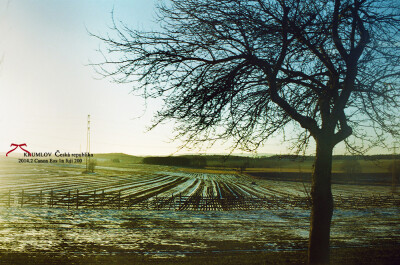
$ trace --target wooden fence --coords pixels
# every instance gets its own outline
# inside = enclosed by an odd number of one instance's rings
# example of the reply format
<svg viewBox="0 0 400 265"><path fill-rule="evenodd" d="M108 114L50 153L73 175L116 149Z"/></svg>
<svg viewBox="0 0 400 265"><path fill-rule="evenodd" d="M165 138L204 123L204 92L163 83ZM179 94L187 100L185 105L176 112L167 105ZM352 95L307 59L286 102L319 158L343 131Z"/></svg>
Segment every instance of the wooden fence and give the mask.
<svg viewBox="0 0 400 265"><path fill-rule="evenodd" d="M279 196L257 197L237 197L233 196L224 198L220 197L190 196L173 195L167 196L154 196L156 197L127 195L122 196L120 191L114 192L95 191L89 192L80 192L79 190L61 191L41 191L37 192L15 191L10 191L0 194L0 205L10 207L20 206L21 207L59 207L71 209L90 208L142 209L168 210L197 210L201 211L216 210L239 210L262 209L284 209L297 208L306 209L310 208L310 203L309 198L302 196ZM353 209L359 209L373 207L400 207L400 195L344 196L334 196L334 203L336 208Z"/></svg>

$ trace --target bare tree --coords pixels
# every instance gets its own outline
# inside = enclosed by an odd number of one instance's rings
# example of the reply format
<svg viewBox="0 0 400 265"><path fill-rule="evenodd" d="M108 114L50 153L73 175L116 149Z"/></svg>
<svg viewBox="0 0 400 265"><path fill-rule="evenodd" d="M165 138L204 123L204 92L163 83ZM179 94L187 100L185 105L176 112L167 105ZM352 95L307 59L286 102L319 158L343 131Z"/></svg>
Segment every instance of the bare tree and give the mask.
<svg viewBox="0 0 400 265"><path fill-rule="evenodd" d="M117 82L134 82L134 90L139 91L146 97L164 98L165 104L159 112L155 124L171 119L178 121L176 138L185 139L187 143L195 144L206 140L235 139L233 147L254 150L270 136L290 130L296 132L298 142L294 143L298 150L303 150L313 138L316 144L316 157L311 190L312 203L309 248L309 264L329 264L329 250L330 225L333 212L333 201L331 189L332 152L335 146L343 140L351 151L362 151L369 146L384 142L386 135L397 137L399 130L400 26L399 1L346 0L171 0L158 7L161 30L148 32L131 29L123 24L114 24L113 36L97 36L109 46L103 61L95 67L101 74L112 78Z"/></svg>

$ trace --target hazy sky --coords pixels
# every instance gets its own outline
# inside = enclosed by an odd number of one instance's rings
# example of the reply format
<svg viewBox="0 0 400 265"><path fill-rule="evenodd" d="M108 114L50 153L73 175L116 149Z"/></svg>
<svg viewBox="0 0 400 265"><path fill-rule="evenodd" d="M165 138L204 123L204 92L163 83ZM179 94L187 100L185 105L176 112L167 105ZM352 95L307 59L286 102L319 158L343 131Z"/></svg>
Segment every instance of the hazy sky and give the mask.
<svg viewBox="0 0 400 265"><path fill-rule="evenodd" d="M91 61L98 61L100 54L95 50L102 46L97 39L89 36L87 30L97 34L106 34L111 24L111 11L114 10L115 19L136 28L158 27L153 22L155 1L147 0L112 1L52 0L0 0L0 55L2 59L0 67L0 152L8 152L11 143L21 144L26 143L27 149L33 152L55 151L78 152L86 150L86 138L87 114L91 114L91 151L96 153L121 152L136 155L167 155L175 152L180 143L170 143L173 132L172 122L147 133L146 126L150 125L153 112L161 102L155 101L144 111L143 100L129 93L132 85L116 85L105 79L99 80L91 67L86 65ZM286 148L276 139L269 142L258 152L263 153L287 153ZM207 151L211 153L229 152L229 146L222 144Z"/></svg>
<svg viewBox="0 0 400 265"><path fill-rule="evenodd" d="M141 119L144 110L142 100L129 94L130 86L115 85L106 80L96 80L94 70L87 65L90 59L94 61L99 54L95 51L100 45L97 40L89 36L87 29L95 33L106 33L111 23L111 12L114 7L115 17L134 26L143 27L153 19L153 1L51 1L0 1L0 54L4 55L0 68L0 126L1 152L8 152L11 143L27 143L29 151L54 151L58 149L70 152L86 151L86 126L87 115L91 114L91 132L92 138L91 151L96 152L123 152L133 154L170 153L176 151L176 144L166 143L170 136L168 127L145 134L145 126L150 124L151 116L151 107Z"/></svg>

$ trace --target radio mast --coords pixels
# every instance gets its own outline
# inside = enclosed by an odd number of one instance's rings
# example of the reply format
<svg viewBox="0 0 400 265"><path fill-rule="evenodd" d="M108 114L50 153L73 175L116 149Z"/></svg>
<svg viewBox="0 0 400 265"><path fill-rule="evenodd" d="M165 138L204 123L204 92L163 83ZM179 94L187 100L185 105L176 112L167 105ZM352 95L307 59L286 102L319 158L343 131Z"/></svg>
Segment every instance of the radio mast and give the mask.
<svg viewBox="0 0 400 265"><path fill-rule="evenodd" d="M89 170L90 158L89 154L90 152L90 115L88 115L87 120L87 138L86 155L86 172L90 171Z"/></svg>

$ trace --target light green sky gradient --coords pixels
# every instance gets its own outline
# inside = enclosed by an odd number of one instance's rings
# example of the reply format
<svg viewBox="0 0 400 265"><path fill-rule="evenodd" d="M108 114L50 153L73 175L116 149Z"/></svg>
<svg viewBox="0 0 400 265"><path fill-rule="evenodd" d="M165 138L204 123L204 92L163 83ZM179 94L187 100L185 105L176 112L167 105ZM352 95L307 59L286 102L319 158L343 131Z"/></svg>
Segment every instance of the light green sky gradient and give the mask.
<svg viewBox="0 0 400 265"><path fill-rule="evenodd" d="M153 113L160 105L161 101L150 101L145 112L142 99L129 94L132 84L118 85L104 79L95 80L96 75L91 67L87 65L89 61L98 61L100 54L95 50L102 45L97 39L89 36L87 29L96 34L105 34L111 24L111 11L114 10L115 19L136 28L157 27L153 22L155 1L147 0L114 1L46 0L0 1L0 53L3 57L0 69L0 152L8 152L11 143L26 143L30 151L37 152L54 151L77 152L86 151L86 115L91 114L91 151L96 153L121 152L136 155L164 155L173 154L181 143L177 142L171 143L169 139L173 136L173 123L161 126L147 133L145 127L150 125ZM273 139L259 149L259 153L288 153L286 147L280 139ZM220 153L229 152L229 145L223 143L206 151L210 153ZM196 151L183 150L178 153L195 152ZM340 146L335 153L342 153Z"/></svg>

